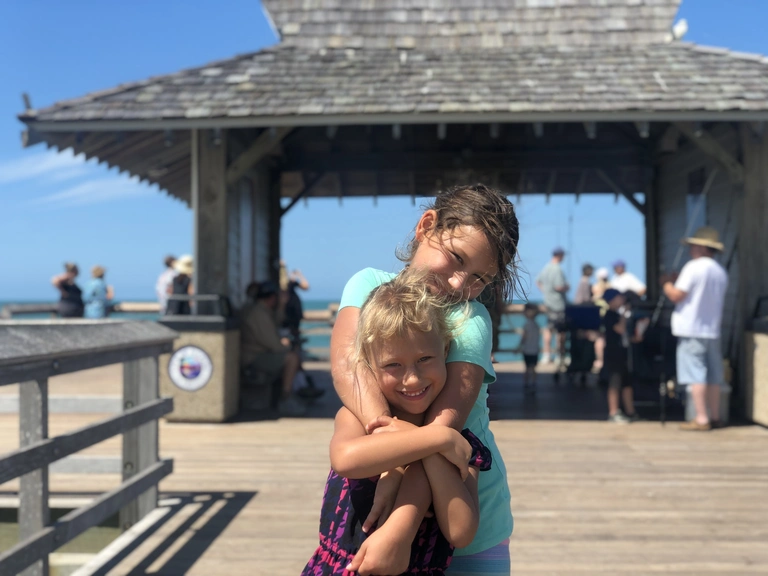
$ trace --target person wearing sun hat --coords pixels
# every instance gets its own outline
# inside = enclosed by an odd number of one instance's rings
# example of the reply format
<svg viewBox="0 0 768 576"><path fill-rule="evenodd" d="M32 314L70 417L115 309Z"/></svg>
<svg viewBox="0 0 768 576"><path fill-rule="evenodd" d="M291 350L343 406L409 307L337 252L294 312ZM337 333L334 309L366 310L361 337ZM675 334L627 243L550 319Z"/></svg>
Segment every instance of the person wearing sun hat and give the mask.
<svg viewBox="0 0 768 576"><path fill-rule="evenodd" d="M672 316L672 334L678 338L677 351L677 379L679 383L689 386L696 410L696 419L681 425L681 430L706 431L720 425L719 416L720 388L724 383L724 372L720 337L723 308L728 282L728 273L714 258L724 248L716 229L706 226L698 229L690 238L685 238L682 242L689 247L691 259L682 269L676 279L668 274L661 278L664 294L676 306Z"/></svg>
<svg viewBox="0 0 768 576"><path fill-rule="evenodd" d="M193 295L192 275L194 271L193 258L189 255L184 255L174 261L173 268L177 273L172 282L168 288L169 295ZM187 315L191 313L191 310L189 301L170 299L167 303L166 313L170 315L179 314Z"/></svg>

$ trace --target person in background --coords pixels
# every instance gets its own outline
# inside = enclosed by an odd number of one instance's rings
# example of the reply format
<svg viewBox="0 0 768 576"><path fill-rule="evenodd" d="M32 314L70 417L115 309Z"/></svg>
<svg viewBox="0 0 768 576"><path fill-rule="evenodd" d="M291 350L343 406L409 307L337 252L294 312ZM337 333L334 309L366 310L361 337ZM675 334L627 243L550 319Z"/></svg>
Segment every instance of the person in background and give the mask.
<svg viewBox="0 0 768 576"><path fill-rule="evenodd" d="M628 340L626 316L620 311L626 301L624 295L612 288L604 292L603 299L609 306L602 318L602 329L605 339L603 375L608 384L607 396L609 411L608 421L618 424L627 424L639 419L635 410L632 383L628 368ZM621 411L619 404L620 396L623 402L625 413Z"/></svg>
<svg viewBox="0 0 768 576"><path fill-rule="evenodd" d="M176 273L167 289L167 295L190 295L194 294L192 282L192 275L194 271L193 258L189 255L185 255L174 261L174 269ZM166 308L166 314L175 315L189 315L191 312L190 302L185 300L179 300L169 299Z"/></svg>
<svg viewBox="0 0 768 576"><path fill-rule="evenodd" d="M579 305L592 303L592 291L591 278L594 272L594 268L588 263L583 265L582 270L582 276L577 287L574 299L574 304Z"/></svg>
<svg viewBox="0 0 768 576"><path fill-rule="evenodd" d="M285 300L285 304L283 308L282 323L282 327L288 330L294 346L298 346L300 337L300 326L303 316L303 308L301 300L297 293L297 288L306 291L310 289L310 285L299 269L295 269L292 273L288 273L285 262L281 260L279 275L280 289Z"/></svg>
<svg viewBox="0 0 768 576"><path fill-rule="evenodd" d="M721 386L725 383L720 336L723 310L728 281L728 275L724 268L714 260L715 255L723 250L717 230L710 227L702 227L683 242L689 246L691 259L682 269L676 280L667 274L662 279L664 295L675 305L671 323L672 333L678 338L677 349L677 379L680 384L689 386L696 410L695 420L681 424L681 429L689 431L706 431L722 425L719 418Z"/></svg>
<svg viewBox="0 0 768 576"><path fill-rule="evenodd" d="M602 267L596 270L595 275L597 279L596 283L592 287L592 301L596 302L602 299L604 292L611 286L608 280L609 276L609 272L607 268Z"/></svg>
<svg viewBox="0 0 768 576"><path fill-rule="evenodd" d="M75 282L75 280L79 273L77 265L73 263L65 263L64 268L66 269L64 273L53 277L51 281L54 287L58 289L60 294L60 299L58 307L59 316L62 318L79 318L83 317L84 311L84 306L82 298L82 292Z"/></svg>
<svg viewBox="0 0 768 576"><path fill-rule="evenodd" d="M647 286L634 275L626 270L626 263L622 260L618 260L613 263L614 275L610 282L610 287L615 289L622 293L630 292L634 292L637 296L642 297L646 294Z"/></svg>
<svg viewBox="0 0 768 576"><path fill-rule="evenodd" d="M241 365L244 371L264 372L269 383L281 378L281 396L278 405L281 416L302 416L306 411L306 406L300 402L293 393L293 383L299 368L299 354L292 350L288 339L280 337L276 317L279 300L279 288L273 281L266 281L258 284L252 283L247 290L247 295L254 295L254 299L247 302L241 311Z"/></svg>
<svg viewBox="0 0 768 576"><path fill-rule="evenodd" d="M536 318L539 312L539 308L536 304L527 303L524 309L524 313L526 320L522 330L520 345L517 351L523 355L525 364L524 383L524 390L526 394L535 394L536 390L536 366L538 362L540 349L540 328L536 322Z"/></svg>
<svg viewBox="0 0 768 576"><path fill-rule="evenodd" d="M86 286L82 296L85 304L84 313L84 317L93 319L106 318L109 312L109 303L114 297L114 291L113 287L107 285L104 278L106 269L101 266L97 265L92 268L92 278Z"/></svg>
<svg viewBox="0 0 768 576"><path fill-rule="evenodd" d="M543 296L544 305L547 309L548 324L543 330L543 361L548 363L555 361L551 352L551 342L553 334L555 334L560 362L564 359L566 333L563 329L565 320L566 296L569 289L561 264L566 252L560 247L553 249L551 261L542 270L536 279L536 283Z"/></svg>
<svg viewBox="0 0 768 576"><path fill-rule="evenodd" d="M161 316L167 313L167 308L169 289L177 272L174 267L176 260L175 256L169 255L164 258L164 264L166 268L159 276L157 280L155 289L158 302L160 307L159 312Z"/></svg>

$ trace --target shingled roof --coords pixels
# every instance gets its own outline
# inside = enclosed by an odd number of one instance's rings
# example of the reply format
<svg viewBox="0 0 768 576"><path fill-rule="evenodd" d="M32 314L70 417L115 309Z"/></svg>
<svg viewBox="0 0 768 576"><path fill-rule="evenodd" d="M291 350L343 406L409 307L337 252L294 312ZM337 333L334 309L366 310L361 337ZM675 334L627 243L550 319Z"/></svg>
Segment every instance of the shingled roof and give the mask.
<svg viewBox="0 0 768 576"><path fill-rule="evenodd" d="M669 31L680 0L350 0L264 0L283 39L274 47L196 68L125 85L20 114L20 119L39 130L87 130L96 124L108 129L264 126L393 122L646 119L651 120L679 119L688 114L703 114L697 120L768 118L768 59L669 40Z"/></svg>
<svg viewBox="0 0 768 576"><path fill-rule="evenodd" d="M368 0L357 2L346 0L262 0L282 36L283 43L307 49L332 48L416 48L424 50L443 50L564 45L639 45L665 42L670 35L670 27L681 0Z"/></svg>
<svg viewBox="0 0 768 576"><path fill-rule="evenodd" d="M768 59L676 43L637 47L539 47L531 49L431 52L421 51L326 49L307 51L294 47L280 46L206 66L119 87L55 105L39 111L21 115L22 120L41 122L184 120L221 119L233 125L247 119L261 121L285 119L298 124L309 121L365 115L444 114L603 113L637 112L768 111Z"/></svg>

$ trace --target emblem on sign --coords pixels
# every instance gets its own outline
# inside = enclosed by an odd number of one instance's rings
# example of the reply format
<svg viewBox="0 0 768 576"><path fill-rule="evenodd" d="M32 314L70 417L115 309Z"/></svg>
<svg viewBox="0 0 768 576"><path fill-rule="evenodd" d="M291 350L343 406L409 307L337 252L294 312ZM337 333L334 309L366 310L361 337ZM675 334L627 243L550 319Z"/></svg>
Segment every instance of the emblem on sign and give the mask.
<svg viewBox="0 0 768 576"><path fill-rule="evenodd" d="M185 346L174 352L170 359L168 367L168 371L171 381L179 388L186 391L193 392L201 389L208 383L211 377L213 368L211 359L204 350L195 346Z"/></svg>

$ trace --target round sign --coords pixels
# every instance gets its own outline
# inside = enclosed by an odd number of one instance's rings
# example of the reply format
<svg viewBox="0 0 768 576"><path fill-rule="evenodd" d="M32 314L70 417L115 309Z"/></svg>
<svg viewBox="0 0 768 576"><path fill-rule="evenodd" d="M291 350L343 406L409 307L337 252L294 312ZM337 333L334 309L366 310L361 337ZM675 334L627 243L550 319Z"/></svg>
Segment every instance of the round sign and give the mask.
<svg viewBox="0 0 768 576"><path fill-rule="evenodd" d="M201 389L208 383L211 377L213 366L210 358L205 351L198 347L194 346L184 346L173 353L170 359L168 367L168 371L171 381L179 388L183 390L193 392Z"/></svg>

